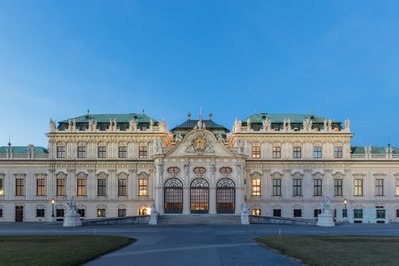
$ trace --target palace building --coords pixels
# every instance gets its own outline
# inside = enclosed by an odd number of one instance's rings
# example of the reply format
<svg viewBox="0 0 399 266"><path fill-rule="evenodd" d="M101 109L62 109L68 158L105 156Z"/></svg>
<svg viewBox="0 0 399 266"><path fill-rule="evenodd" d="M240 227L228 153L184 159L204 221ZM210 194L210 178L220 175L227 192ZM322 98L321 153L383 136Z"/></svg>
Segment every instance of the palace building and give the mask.
<svg viewBox="0 0 399 266"><path fill-rule="evenodd" d="M292 114L287 115L260 113L241 120L236 119L231 130L210 119L191 119L190 114L185 122L169 130L165 121L159 121L144 114L88 114L58 122L50 121L47 148L32 146L0 146L0 221L9 222L63 220L68 197L74 196L82 219L147 215L153 203L160 215L202 213L226 215L238 215L244 203L252 215L306 219L315 219L320 211L320 202L323 197L329 196L336 221L363 222L399 222L399 148L390 147L359 147L351 146L350 121L341 122L314 115Z"/></svg>

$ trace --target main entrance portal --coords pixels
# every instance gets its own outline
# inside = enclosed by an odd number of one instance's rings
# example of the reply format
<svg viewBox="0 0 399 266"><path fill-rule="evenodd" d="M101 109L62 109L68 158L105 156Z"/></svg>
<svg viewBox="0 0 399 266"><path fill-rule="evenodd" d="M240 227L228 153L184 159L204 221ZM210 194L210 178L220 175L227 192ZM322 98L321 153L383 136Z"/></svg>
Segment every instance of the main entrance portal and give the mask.
<svg viewBox="0 0 399 266"><path fill-rule="evenodd" d="M201 178L197 178L192 181L190 191L190 203L191 213L208 213L209 211L209 185L207 181L205 179Z"/></svg>
<svg viewBox="0 0 399 266"><path fill-rule="evenodd" d="M217 213L234 213L235 211L235 186L234 182L230 179L226 178L222 178L217 184L216 193L216 205Z"/></svg>
<svg viewBox="0 0 399 266"><path fill-rule="evenodd" d="M182 213L183 209L183 185L181 181L179 179L175 178L170 178L172 179L168 179L165 183L164 192L164 209L165 213Z"/></svg>

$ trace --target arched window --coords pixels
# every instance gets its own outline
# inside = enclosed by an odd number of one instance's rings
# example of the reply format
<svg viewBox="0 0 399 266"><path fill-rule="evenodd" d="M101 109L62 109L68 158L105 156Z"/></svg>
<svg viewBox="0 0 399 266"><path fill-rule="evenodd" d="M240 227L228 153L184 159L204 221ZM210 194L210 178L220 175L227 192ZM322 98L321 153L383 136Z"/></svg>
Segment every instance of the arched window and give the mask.
<svg viewBox="0 0 399 266"><path fill-rule="evenodd" d="M165 213L182 213L183 209L183 185L181 181L179 179L175 178L170 178L165 182L164 189L164 209Z"/></svg>
<svg viewBox="0 0 399 266"><path fill-rule="evenodd" d="M228 178L223 178L218 181L217 185L216 194L216 205L217 213L234 213L235 211L235 186L234 181Z"/></svg>
<svg viewBox="0 0 399 266"><path fill-rule="evenodd" d="M209 185L207 181L205 179L201 178L197 178L192 181L190 191L190 201L191 213L208 213L209 209ZM197 168L201 168L203 167L199 167Z"/></svg>

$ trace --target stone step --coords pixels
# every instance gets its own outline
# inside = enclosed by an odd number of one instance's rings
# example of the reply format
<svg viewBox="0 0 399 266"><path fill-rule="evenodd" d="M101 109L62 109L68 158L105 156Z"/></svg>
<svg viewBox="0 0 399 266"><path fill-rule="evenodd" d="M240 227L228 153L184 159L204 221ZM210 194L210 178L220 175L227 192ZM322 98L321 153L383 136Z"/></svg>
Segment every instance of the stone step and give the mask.
<svg viewBox="0 0 399 266"><path fill-rule="evenodd" d="M241 224L240 215L228 214L172 214L165 214L159 216L158 224Z"/></svg>

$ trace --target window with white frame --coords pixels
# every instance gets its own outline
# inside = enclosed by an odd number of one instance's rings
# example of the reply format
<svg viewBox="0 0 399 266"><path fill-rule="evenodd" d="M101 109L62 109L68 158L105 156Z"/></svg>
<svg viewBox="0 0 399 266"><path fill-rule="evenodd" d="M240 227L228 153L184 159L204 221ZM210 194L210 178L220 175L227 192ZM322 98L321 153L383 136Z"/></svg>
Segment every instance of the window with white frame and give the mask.
<svg viewBox="0 0 399 266"><path fill-rule="evenodd" d="M36 180L36 195L39 196L45 196L45 179L43 178L39 178L37 179Z"/></svg>
<svg viewBox="0 0 399 266"><path fill-rule="evenodd" d="M144 144L140 144L139 147L139 158L147 158L148 154L147 149L147 145Z"/></svg>
<svg viewBox="0 0 399 266"><path fill-rule="evenodd" d="M78 178L77 181L77 196L86 196L86 179L82 178Z"/></svg>
<svg viewBox="0 0 399 266"><path fill-rule="evenodd" d="M121 158L127 158L127 147L125 146L119 146L118 149L118 157Z"/></svg>
<svg viewBox="0 0 399 266"><path fill-rule="evenodd" d="M384 196L384 179L378 178L379 179L375 179L375 195L378 196Z"/></svg>
<svg viewBox="0 0 399 266"><path fill-rule="evenodd" d="M276 159L281 158L281 147L279 146L275 146L273 147L272 148L272 158Z"/></svg>
<svg viewBox="0 0 399 266"><path fill-rule="evenodd" d="M272 180L273 190L273 194L271 195L276 196L281 196L281 178L273 178Z"/></svg>
<svg viewBox="0 0 399 266"><path fill-rule="evenodd" d="M257 159L261 158L261 148L259 144L253 144L252 147L252 157L253 159Z"/></svg>
<svg viewBox="0 0 399 266"><path fill-rule="evenodd" d="M354 191L355 196L363 196L363 179L355 179L354 181L354 185L355 191Z"/></svg>
<svg viewBox="0 0 399 266"><path fill-rule="evenodd" d="M296 178L294 179L293 180L293 196L302 196L302 179Z"/></svg>
<svg viewBox="0 0 399 266"><path fill-rule="evenodd" d="M314 181L314 196L322 196L322 179L319 178L315 178Z"/></svg>
<svg viewBox="0 0 399 266"><path fill-rule="evenodd" d="M313 149L313 158L322 158L322 147L320 146L315 146Z"/></svg>
<svg viewBox="0 0 399 266"><path fill-rule="evenodd" d="M57 146L57 158L65 158L66 156L66 146Z"/></svg>
<svg viewBox="0 0 399 266"><path fill-rule="evenodd" d="M294 159L298 159L301 158L301 147L297 146L295 147L293 147L293 157Z"/></svg>
<svg viewBox="0 0 399 266"><path fill-rule="evenodd" d="M86 146L78 146L77 149L77 158L86 158Z"/></svg>
<svg viewBox="0 0 399 266"><path fill-rule="evenodd" d="M107 151L106 146L98 146L98 158L106 158L107 156Z"/></svg>
<svg viewBox="0 0 399 266"><path fill-rule="evenodd" d="M334 158L343 158L343 150L342 146L335 146L334 149Z"/></svg>
<svg viewBox="0 0 399 266"><path fill-rule="evenodd" d="M343 196L343 179L339 178L335 179L334 180L334 196Z"/></svg>

